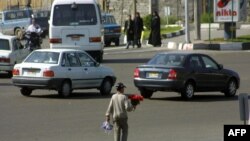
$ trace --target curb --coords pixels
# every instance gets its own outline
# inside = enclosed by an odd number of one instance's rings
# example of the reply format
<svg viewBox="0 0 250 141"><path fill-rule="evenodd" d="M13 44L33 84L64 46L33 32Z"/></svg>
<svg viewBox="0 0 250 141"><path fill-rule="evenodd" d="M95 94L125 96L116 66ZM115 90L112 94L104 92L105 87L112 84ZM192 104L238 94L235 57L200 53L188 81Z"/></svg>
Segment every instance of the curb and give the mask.
<svg viewBox="0 0 250 141"><path fill-rule="evenodd" d="M184 43L168 42L168 44L163 44L162 47L165 47L170 50L250 50L250 43L210 43Z"/></svg>
<svg viewBox="0 0 250 141"><path fill-rule="evenodd" d="M180 30L176 32L169 33L165 34L161 34L162 38L167 39L165 38L170 38L178 36L183 35L185 34L185 30L183 29Z"/></svg>

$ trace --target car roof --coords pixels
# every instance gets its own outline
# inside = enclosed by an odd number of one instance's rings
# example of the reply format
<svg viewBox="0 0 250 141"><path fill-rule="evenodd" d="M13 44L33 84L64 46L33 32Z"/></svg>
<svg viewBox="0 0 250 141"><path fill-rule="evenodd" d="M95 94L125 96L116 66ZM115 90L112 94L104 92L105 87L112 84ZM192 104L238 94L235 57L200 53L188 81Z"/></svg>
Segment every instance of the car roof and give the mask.
<svg viewBox="0 0 250 141"><path fill-rule="evenodd" d="M169 52L161 52L157 54L174 54L187 55L185 56L190 55L207 55L205 54L195 52L187 51L171 51Z"/></svg>
<svg viewBox="0 0 250 141"><path fill-rule="evenodd" d="M112 14L108 13L103 13L100 15L105 16L114 16Z"/></svg>
<svg viewBox="0 0 250 141"><path fill-rule="evenodd" d="M1 33L0 34L0 39L5 39L9 40L15 38L16 38L16 36L6 35L5 35Z"/></svg>
<svg viewBox="0 0 250 141"><path fill-rule="evenodd" d="M75 2L77 4L81 4L86 3L87 4L92 3L90 4L95 3L97 3L96 0L55 0L54 3L55 4L72 4L72 2Z"/></svg>
<svg viewBox="0 0 250 141"><path fill-rule="evenodd" d="M75 49L39 49L34 51L41 52L59 52L57 53L66 52L73 51L82 52L86 52L81 50Z"/></svg>

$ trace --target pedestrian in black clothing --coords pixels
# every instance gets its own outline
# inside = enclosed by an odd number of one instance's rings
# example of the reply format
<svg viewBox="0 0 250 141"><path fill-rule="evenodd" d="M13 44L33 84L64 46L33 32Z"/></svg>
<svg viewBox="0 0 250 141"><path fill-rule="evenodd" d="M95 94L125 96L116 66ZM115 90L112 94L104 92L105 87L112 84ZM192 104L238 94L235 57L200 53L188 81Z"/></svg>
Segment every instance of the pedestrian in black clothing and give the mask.
<svg viewBox="0 0 250 141"><path fill-rule="evenodd" d="M141 36L143 29L144 31L143 26L143 21L141 17L140 18L140 13L138 12L137 11L135 16L134 23L134 44L136 44L139 49L141 46Z"/></svg>
<svg viewBox="0 0 250 141"><path fill-rule="evenodd" d="M131 15L128 15L128 19L125 21L124 32L126 34L127 38L127 42L126 49L127 49L130 47L128 46L132 44L134 48L134 42L133 44L134 36L134 22L131 17Z"/></svg>
<svg viewBox="0 0 250 141"><path fill-rule="evenodd" d="M151 27L151 31L149 37L149 41L148 43L153 45L155 47L161 46L161 41L160 26L160 18L157 12L155 10L152 15Z"/></svg>

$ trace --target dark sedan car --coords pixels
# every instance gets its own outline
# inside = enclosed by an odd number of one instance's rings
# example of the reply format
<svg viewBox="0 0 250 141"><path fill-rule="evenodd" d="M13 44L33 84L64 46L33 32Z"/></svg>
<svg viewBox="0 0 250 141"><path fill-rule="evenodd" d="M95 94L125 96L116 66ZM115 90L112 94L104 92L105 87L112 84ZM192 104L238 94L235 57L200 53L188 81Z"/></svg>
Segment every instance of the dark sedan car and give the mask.
<svg viewBox="0 0 250 141"><path fill-rule="evenodd" d="M140 90L142 96L146 98L150 98L154 92L159 91L172 91L180 93L183 98L188 99L193 98L195 92L202 92L219 91L224 93L227 97L234 96L236 92L240 85L240 78L237 72L228 69L224 69L223 65L219 64L213 59L209 56L204 54L199 53L177 52L168 52L166 53L159 53L154 56L147 64L138 66L134 71L134 83L136 87Z"/></svg>

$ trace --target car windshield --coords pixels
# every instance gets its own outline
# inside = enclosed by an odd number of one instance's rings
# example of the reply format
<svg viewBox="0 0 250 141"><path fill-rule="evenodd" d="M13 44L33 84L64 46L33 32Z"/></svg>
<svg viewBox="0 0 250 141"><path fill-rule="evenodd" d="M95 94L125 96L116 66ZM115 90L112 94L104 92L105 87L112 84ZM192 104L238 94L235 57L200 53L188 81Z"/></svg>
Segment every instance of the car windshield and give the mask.
<svg viewBox="0 0 250 141"><path fill-rule="evenodd" d="M25 61L27 63L37 63L52 64L57 64L59 59L59 53L55 52L42 52L36 51L32 53Z"/></svg>
<svg viewBox="0 0 250 141"><path fill-rule="evenodd" d="M181 66L183 65L183 61L185 57L185 55L181 54L158 54L152 58L147 64L150 65L159 65L174 66Z"/></svg>
<svg viewBox="0 0 250 141"><path fill-rule="evenodd" d="M53 25L58 26L71 26L90 25L95 25L97 24L97 20L95 8L93 4L78 4L74 7L76 8L72 8L71 9L72 5L56 5L54 9L53 21Z"/></svg>
<svg viewBox="0 0 250 141"><path fill-rule="evenodd" d="M9 41L4 39L0 39L0 50L10 50Z"/></svg>

